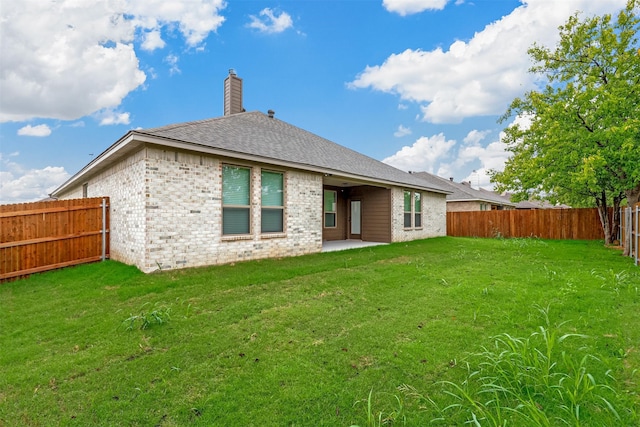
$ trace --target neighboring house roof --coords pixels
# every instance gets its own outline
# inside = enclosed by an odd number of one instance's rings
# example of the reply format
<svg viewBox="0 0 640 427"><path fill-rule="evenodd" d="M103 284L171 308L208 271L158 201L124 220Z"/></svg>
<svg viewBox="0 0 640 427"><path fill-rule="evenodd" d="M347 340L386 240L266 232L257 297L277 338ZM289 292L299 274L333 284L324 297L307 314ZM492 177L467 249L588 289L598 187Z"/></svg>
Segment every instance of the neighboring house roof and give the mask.
<svg viewBox="0 0 640 427"><path fill-rule="evenodd" d="M553 205L549 201L545 200L539 200L534 199L517 202L515 205L517 209L569 209L570 206L562 204ZM514 195L511 193L505 193L503 197L508 197L509 199Z"/></svg>
<svg viewBox="0 0 640 427"><path fill-rule="evenodd" d="M515 206L515 204L493 192L482 189L478 190L471 187L470 183L459 183L425 172L413 172L412 175L417 176L434 185L439 185L452 192L446 196L447 202L484 202L498 205Z"/></svg>
<svg viewBox="0 0 640 427"><path fill-rule="evenodd" d="M388 185L405 186L445 194L450 192L439 183L429 183L422 179L282 121L258 112L244 112L215 118L148 129L130 131L122 138L106 150L52 194L56 194L93 171L99 170L144 143L151 143L227 157L256 161L323 173L328 177L345 178Z"/></svg>

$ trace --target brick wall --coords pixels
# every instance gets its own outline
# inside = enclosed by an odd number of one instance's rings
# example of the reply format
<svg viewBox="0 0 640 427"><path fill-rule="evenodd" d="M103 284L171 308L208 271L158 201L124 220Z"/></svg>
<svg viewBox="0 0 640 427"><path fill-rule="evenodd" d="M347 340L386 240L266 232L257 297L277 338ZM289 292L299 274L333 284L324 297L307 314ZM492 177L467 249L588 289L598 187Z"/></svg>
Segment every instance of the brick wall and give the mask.
<svg viewBox="0 0 640 427"><path fill-rule="evenodd" d="M476 201L466 201L464 202L448 202L447 207L447 211L452 212L481 211L480 202ZM487 206L489 206L490 211L490 206L487 202Z"/></svg>
<svg viewBox="0 0 640 427"><path fill-rule="evenodd" d="M322 175L280 169L285 175L285 233L260 234L261 192L260 178L262 166L271 171L279 169L264 165L232 161L228 164L251 167L252 183L251 218L252 232L245 236L222 236L222 160L215 158L196 156L180 153L175 158L175 153L150 150L147 171L149 194L147 201L147 252L143 271L221 264L254 259L291 256L322 251Z"/></svg>
<svg viewBox="0 0 640 427"><path fill-rule="evenodd" d="M416 229L404 229L404 190L401 188L394 188L391 190L392 210L392 242L397 242L408 241L446 235L446 196L442 194L422 192L421 202L422 206L422 221L423 227Z"/></svg>
<svg viewBox="0 0 640 427"><path fill-rule="evenodd" d="M145 156L146 150L142 149L89 179L87 183L87 197L97 197L110 196L110 258L129 264L135 265L141 268L144 264L146 234L145 187ZM83 198L82 183L59 197L64 199Z"/></svg>
<svg viewBox="0 0 640 427"><path fill-rule="evenodd" d="M111 259L134 265L147 273L156 270L220 264L252 259L291 256L322 251L322 175L288 170L282 170L285 174L285 233L261 235L260 230L261 164L239 163L252 168L252 232L249 236L222 237L222 160L209 156L147 147L106 170L90 178L87 184L88 196L111 196ZM82 198L82 184L61 196L61 198ZM270 166L267 170L279 170Z"/></svg>

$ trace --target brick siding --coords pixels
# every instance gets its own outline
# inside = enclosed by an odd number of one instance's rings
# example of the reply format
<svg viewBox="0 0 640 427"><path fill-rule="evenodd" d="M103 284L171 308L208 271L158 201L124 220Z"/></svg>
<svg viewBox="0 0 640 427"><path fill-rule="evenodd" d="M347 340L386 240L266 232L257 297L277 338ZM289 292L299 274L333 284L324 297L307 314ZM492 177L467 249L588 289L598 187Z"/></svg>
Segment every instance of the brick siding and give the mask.
<svg viewBox="0 0 640 427"><path fill-rule="evenodd" d="M408 241L446 235L446 195L435 193L421 192L422 218L422 227L414 229L404 229L404 189L400 188L393 188L391 193L392 207L392 242L399 242Z"/></svg>
<svg viewBox="0 0 640 427"><path fill-rule="evenodd" d="M315 173L306 173L270 167L265 169L285 172L285 233L271 234L260 234L261 165L248 163L228 162L232 164L252 167L252 190L251 211L252 233L246 236L232 237L222 236L222 160L214 157L148 147L90 179L88 183L88 195L111 196L111 259L138 266L144 273L158 270L220 264L252 259L292 256L322 251L322 175ZM82 186L64 194L62 198L82 197Z"/></svg>

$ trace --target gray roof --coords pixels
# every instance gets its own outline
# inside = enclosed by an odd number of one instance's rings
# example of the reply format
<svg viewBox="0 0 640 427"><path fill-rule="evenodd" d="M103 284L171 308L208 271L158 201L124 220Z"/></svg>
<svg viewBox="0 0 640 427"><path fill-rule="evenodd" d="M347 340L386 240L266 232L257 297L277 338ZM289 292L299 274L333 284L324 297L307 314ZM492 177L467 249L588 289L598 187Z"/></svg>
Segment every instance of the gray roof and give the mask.
<svg viewBox="0 0 640 427"><path fill-rule="evenodd" d="M447 201L475 201L486 202L499 205L515 206L515 203L491 191L480 189L475 189L467 182L459 183L425 172L415 172L411 174L418 177L434 185L438 184L451 192L452 193L446 196Z"/></svg>
<svg viewBox="0 0 640 427"><path fill-rule="evenodd" d="M414 188L426 189L440 193L448 193L447 189L436 183L429 183L415 176L282 121L259 112L245 112L221 117L154 128L132 131L133 135L138 134L184 142L198 146L213 148L227 152L229 157L240 154L248 154L262 158L266 162L276 160L301 169L313 168L361 177L365 180L370 179L385 181Z"/></svg>
<svg viewBox="0 0 640 427"><path fill-rule="evenodd" d="M572 207L564 204L551 204L548 200L533 199L517 202L515 205L517 209L567 209ZM513 196L513 193L505 193L503 197L508 197L510 200Z"/></svg>

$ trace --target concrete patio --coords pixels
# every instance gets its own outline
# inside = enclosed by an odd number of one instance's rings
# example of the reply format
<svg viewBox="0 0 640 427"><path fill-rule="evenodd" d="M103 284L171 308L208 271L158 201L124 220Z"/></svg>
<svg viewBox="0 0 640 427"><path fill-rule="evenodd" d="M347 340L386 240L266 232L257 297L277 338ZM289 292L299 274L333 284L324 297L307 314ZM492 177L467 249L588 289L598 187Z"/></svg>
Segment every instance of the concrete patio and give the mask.
<svg viewBox="0 0 640 427"><path fill-rule="evenodd" d="M386 245L388 243L376 242L370 242L359 240L351 239L346 240L323 241L322 252L328 252L359 248L369 247L374 246L382 245Z"/></svg>

